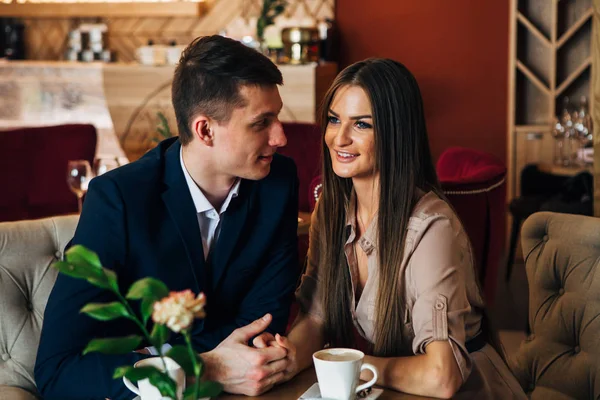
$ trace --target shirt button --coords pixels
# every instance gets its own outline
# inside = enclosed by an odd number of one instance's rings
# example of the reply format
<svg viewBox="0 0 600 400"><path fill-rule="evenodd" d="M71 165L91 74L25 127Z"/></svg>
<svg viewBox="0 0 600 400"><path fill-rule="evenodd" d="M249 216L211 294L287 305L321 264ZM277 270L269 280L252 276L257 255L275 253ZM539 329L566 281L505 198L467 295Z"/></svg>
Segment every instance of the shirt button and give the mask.
<svg viewBox="0 0 600 400"><path fill-rule="evenodd" d="M60 251L56 251L55 254L54 253L56 259L61 260L62 258L62 253Z"/></svg>
<svg viewBox="0 0 600 400"><path fill-rule="evenodd" d="M438 310L442 310L444 308L444 304L441 302L436 302L435 307Z"/></svg>
<svg viewBox="0 0 600 400"><path fill-rule="evenodd" d="M575 346L574 351L575 353L579 353L581 349L580 350L580 346Z"/></svg>
<svg viewBox="0 0 600 400"><path fill-rule="evenodd" d="M560 288L558 293L560 294L558 295L563 295L565 291L564 288Z"/></svg>
<svg viewBox="0 0 600 400"><path fill-rule="evenodd" d="M549 238L548 235L544 235L543 237L543 241L546 242L547 242Z"/></svg>
<svg viewBox="0 0 600 400"><path fill-rule="evenodd" d="M7 353L3 354L1 356L2 361L6 361L10 359L10 355Z"/></svg>

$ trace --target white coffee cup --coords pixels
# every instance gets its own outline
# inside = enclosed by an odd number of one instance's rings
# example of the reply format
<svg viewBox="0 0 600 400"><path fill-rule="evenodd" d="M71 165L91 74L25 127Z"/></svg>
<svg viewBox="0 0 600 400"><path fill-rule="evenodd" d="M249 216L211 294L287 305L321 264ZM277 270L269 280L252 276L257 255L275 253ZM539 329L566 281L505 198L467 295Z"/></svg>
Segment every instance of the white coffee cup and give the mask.
<svg viewBox="0 0 600 400"><path fill-rule="evenodd" d="M371 364L363 363L364 357L364 353L358 350L342 348L331 348L319 351L313 354L313 358L320 391L321 397L330 399L341 400L347 400L354 399L357 393L374 385L378 377L377 369ZM366 369L371 370L374 376L370 381L357 387L361 371Z"/></svg>
<svg viewBox="0 0 600 400"><path fill-rule="evenodd" d="M160 393L158 389L151 384L148 379L144 379L137 382L138 386L137 387L127 378L123 376L123 380L126 387L136 394L140 396L141 400L160 400L165 398ZM175 361L170 358L165 357L164 360L166 364L168 374L177 384L177 399L181 399L185 385L185 373L181 367ZM163 371L165 370L162 360L158 356L137 361L134 365L134 367L142 367L151 366Z"/></svg>

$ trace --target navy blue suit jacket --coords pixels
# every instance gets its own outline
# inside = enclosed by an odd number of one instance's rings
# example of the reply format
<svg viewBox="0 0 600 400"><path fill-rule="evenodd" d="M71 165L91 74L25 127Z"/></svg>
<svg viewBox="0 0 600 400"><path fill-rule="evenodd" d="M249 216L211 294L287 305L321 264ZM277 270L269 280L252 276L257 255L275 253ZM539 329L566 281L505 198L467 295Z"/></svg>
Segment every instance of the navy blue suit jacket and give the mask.
<svg viewBox="0 0 600 400"><path fill-rule="evenodd" d="M93 179L90 184L81 216L71 244L82 244L97 252L103 265L116 271L123 294L135 280L148 276L158 278L174 291L189 289L196 293L203 292L207 295L207 319L195 321L193 335L194 346L199 353L214 348L235 329L251 322L269 312L274 318L269 331L282 333L285 329L294 289L300 272L297 263L297 176L293 160L277 154L273 158L270 175L259 181L242 180L238 196L233 199L222 217L219 237L210 254L210 266L205 261L196 211L180 165L180 142L176 139L167 139L139 160ZM128 320L120 319L109 322L100 322L78 312L88 302L108 302L116 300L114 294L94 287L85 281L59 274L47 304L35 369L37 386L44 399L131 399L133 395L120 380L112 380L113 369L122 365L130 365L145 356L136 353L115 357L92 352L82 357L81 352L92 338L138 334L139 330ZM170 344L182 338L172 337Z"/></svg>

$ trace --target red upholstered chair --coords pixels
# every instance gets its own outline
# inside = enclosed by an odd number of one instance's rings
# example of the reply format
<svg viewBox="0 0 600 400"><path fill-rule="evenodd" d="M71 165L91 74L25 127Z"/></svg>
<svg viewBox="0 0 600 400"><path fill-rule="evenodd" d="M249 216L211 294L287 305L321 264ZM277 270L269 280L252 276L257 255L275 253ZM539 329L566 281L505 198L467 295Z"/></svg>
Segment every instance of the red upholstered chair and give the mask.
<svg viewBox="0 0 600 400"><path fill-rule="evenodd" d="M443 152L436 165L437 173L443 190L460 218L473 246L477 269L484 291L487 302L492 303L495 293L498 270L501 260L504 247L506 214L506 186L505 182L506 172L505 164L492 155L487 153L467 148L453 147Z"/></svg>
<svg viewBox="0 0 600 400"><path fill-rule="evenodd" d="M0 132L0 185L2 192L0 199L0 221L10 221L26 219L33 219L64 214L76 213L78 209L76 197L70 190L66 182L67 164L69 160L84 159L93 162L96 146L96 130L93 125L81 124L44 127L23 128Z"/></svg>

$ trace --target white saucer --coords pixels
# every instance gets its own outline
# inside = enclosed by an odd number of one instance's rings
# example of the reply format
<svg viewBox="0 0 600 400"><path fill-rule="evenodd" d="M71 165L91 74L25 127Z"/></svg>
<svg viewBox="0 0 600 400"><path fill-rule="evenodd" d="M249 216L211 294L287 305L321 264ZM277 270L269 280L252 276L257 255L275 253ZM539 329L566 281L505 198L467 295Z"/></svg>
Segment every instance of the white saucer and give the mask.
<svg viewBox="0 0 600 400"><path fill-rule="evenodd" d="M311 400L322 399L319 388L318 382L316 382L305 392L300 396L298 400ZM383 389L377 388L373 388L367 397L366 397L359 400L375 400L383 393Z"/></svg>

